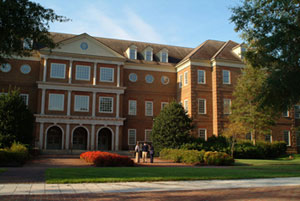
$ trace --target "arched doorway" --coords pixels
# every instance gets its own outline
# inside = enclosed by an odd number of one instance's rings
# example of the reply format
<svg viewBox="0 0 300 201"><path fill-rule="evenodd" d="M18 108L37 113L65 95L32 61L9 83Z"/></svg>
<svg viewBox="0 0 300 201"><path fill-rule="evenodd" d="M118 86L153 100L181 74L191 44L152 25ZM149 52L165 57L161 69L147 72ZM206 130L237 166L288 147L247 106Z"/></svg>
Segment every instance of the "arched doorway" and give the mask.
<svg viewBox="0 0 300 201"><path fill-rule="evenodd" d="M73 139L72 149L79 150L87 150L87 141L88 133L86 129L82 127L80 127L76 128L73 132L73 137L72 141Z"/></svg>
<svg viewBox="0 0 300 201"><path fill-rule="evenodd" d="M60 128L57 126L52 126L52 127L48 129L47 134L47 147L45 148L50 149L62 149L62 132L61 128Z"/></svg>
<svg viewBox="0 0 300 201"><path fill-rule="evenodd" d="M110 129L106 128L102 128L98 133L98 150L112 150L112 133Z"/></svg>

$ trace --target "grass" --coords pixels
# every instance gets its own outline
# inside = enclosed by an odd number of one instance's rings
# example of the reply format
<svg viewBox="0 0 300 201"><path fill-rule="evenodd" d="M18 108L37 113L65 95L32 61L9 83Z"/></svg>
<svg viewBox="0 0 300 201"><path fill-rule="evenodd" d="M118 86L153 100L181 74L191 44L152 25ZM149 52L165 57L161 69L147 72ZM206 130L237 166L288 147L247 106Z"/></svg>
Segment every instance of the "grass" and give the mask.
<svg viewBox="0 0 300 201"><path fill-rule="evenodd" d="M253 166L272 165L300 165L300 154L295 154L294 157L296 159L291 160L287 157L284 157L272 160L268 160L250 159L236 159L235 161L235 165L249 165Z"/></svg>

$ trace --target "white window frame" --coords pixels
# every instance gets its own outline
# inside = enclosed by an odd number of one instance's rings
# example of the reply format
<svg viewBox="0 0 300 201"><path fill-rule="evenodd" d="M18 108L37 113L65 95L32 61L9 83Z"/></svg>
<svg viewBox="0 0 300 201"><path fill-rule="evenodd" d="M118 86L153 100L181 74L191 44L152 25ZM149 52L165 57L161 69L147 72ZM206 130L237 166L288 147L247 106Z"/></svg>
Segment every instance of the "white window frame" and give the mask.
<svg viewBox="0 0 300 201"><path fill-rule="evenodd" d="M26 101L24 102L27 107L29 103L29 94L27 94L21 93L20 96L23 97L21 96L26 97ZM23 99L23 98L22 97L22 99Z"/></svg>
<svg viewBox="0 0 300 201"><path fill-rule="evenodd" d="M106 67L100 67L100 81L102 82L106 82L113 83L114 81L114 68ZM101 71L105 69L113 70L112 71L112 80L103 80L102 77L102 72Z"/></svg>
<svg viewBox="0 0 300 201"><path fill-rule="evenodd" d="M91 98L87 95L75 95L74 98L74 111L79 112L89 112L89 98ZM87 105L87 110L81 110L75 107L78 105L76 104L78 100L76 98L78 97L87 97L88 98Z"/></svg>
<svg viewBox="0 0 300 201"><path fill-rule="evenodd" d="M134 117L137 113L137 101L135 100L129 100L128 103L128 115L133 115ZM130 104L131 102L135 102L135 110L133 113L130 109Z"/></svg>
<svg viewBox="0 0 300 201"><path fill-rule="evenodd" d="M203 140L207 141L207 129L203 128L198 128L198 136L200 139L200 131L205 131L205 139Z"/></svg>
<svg viewBox="0 0 300 201"><path fill-rule="evenodd" d="M135 145L136 143L136 129L128 129L128 145ZM134 143L130 143L130 131L134 131L134 135L135 134L134 136L135 138L135 142Z"/></svg>
<svg viewBox="0 0 300 201"><path fill-rule="evenodd" d="M266 139L264 140L267 142L273 143L271 142L273 142L272 135L273 134L267 134L270 135L270 141L266 141ZM266 138L266 136L264 137Z"/></svg>
<svg viewBox="0 0 300 201"><path fill-rule="evenodd" d="M164 63L168 63L168 52L166 51L161 51L160 56L160 61ZM167 60L163 61L163 56L164 52L166 55L166 59Z"/></svg>
<svg viewBox="0 0 300 201"><path fill-rule="evenodd" d="M162 111L165 106L162 105L168 105L170 103L166 102L161 102L161 109Z"/></svg>
<svg viewBox="0 0 300 201"><path fill-rule="evenodd" d="M300 105L295 105L294 107L295 113L294 111L295 115L294 113L295 119L300 119L300 111ZM296 110L299 110L299 112L297 113ZM298 107L299 109L297 109ZM298 116L297 114L298 114L299 114Z"/></svg>
<svg viewBox="0 0 300 201"><path fill-rule="evenodd" d="M144 141L147 141L147 134L146 136L147 132L152 132L152 129L145 129L145 132ZM150 139L150 136L148 136L149 138ZM149 140L149 141L150 141L151 140Z"/></svg>
<svg viewBox="0 0 300 201"><path fill-rule="evenodd" d="M145 57L145 61L153 61L153 51L148 49L147 51L146 49L144 53ZM147 53L150 53L150 60L147 59Z"/></svg>
<svg viewBox="0 0 300 201"><path fill-rule="evenodd" d="M130 47L129 49L129 59L131 59L136 60L137 58L137 49L134 47ZM134 58L132 58L130 57L131 55L131 51L134 51Z"/></svg>
<svg viewBox="0 0 300 201"><path fill-rule="evenodd" d="M153 116L153 101L145 101L145 116ZM151 103L152 108L151 109L151 114L148 114L147 111L147 103Z"/></svg>
<svg viewBox="0 0 300 201"><path fill-rule="evenodd" d="M226 115L227 115L231 114L231 103L232 105L231 99L226 98L224 99L223 100L223 114ZM226 101L229 100L229 113L225 113L225 101Z"/></svg>
<svg viewBox="0 0 300 201"><path fill-rule="evenodd" d="M283 117L289 117L289 110L286 110L285 112L282 113L282 115ZM285 115L285 114L287 114ZM285 112L286 112L286 113Z"/></svg>
<svg viewBox="0 0 300 201"><path fill-rule="evenodd" d="M87 65L76 65L75 79L78 80L90 81L91 67ZM81 67L88 68L88 78L84 79L86 78L82 78L78 77L78 73L77 75L78 71L78 67Z"/></svg>
<svg viewBox="0 0 300 201"><path fill-rule="evenodd" d="M48 102L48 110L51 111L64 111L64 99L65 95L63 94L53 93L49 93ZM57 108L53 109L51 106L51 102L50 99L51 101L51 96L62 96L62 108Z"/></svg>
<svg viewBox="0 0 300 201"><path fill-rule="evenodd" d="M231 74L229 70L222 70L222 78L223 84L231 84ZM225 72L228 72L228 82L225 82L224 75Z"/></svg>
<svg viewBox="0 0 300 201"><path fill-rule="evenodd" d="M298 143L298 137L300 139L300 131L297 131L296 134L296 141L297 147L300 147L300 143ZM299 140L299 141L300 141L300 140Z"/></svg>
<svg viewBox="0 0 300 201"><path fill-rule="evenodd" d="M197 83L200 84L206 84L206 74L205 70L197 70L197 79L198 77ZM203 72L203 82L200 82L200 78L199 73L202 72Z"/></svg>
<svg viewBox="0 0 300 201"><path fill-rule="evenodd" d="M183 84L183 74L179 75L179 88L182 88Z"/></svg>
<svg viewBox="0 0 300 201"><path fill-rule="evenodd" d="M187 86L188 84L188 71L185 71L184 74L184 86Z"/></svg>
<svg viewBox="0 0 300 201"><path fill-rule="evenodd" d="M110 114L114 112L114 97L100 96L99 95L99 113L110 113ZM100 110L101 108L101 99L102 99L105 98L111 99L112 103L111 111L102 111Z"/></svg>
<svg viewBox="0 0 300 201"><path fill-rule="evenodd" d="M61 79L65 79L66 77L66 64L58 63L51 63L50 70L50 78ZM53 73L52 69L53 65L56 65L54 64L62 65L64 70L64 76L61 76L63 77L53 75Z"/></svg>
<svg viewBox="0 0 300 201"><path fill-rule="evenodd" d="M283 135L285 135L285 131L289 132L288 133L288 142L287 146L291 146L291 138L290 131L288 130L284 130L283 133ZM283 136L283 140L285 141L285 136Z"/></svg>
<svg viewBox="0 0 300 201"><path fill-rule="evenodd" d="M184 105L183 103L185 111L188 112L189 105L188 104L188 99L185 99L184 101Z"/></svg>
<svg viewBox="0 0 300 201"><path fill-rule="evenodd" d="M204 114L208 113L206 111L206 99L200 98L198 100L198 114ZM202 113L200 111L200 101L203 100L204 102L204 112Z"/></svg>

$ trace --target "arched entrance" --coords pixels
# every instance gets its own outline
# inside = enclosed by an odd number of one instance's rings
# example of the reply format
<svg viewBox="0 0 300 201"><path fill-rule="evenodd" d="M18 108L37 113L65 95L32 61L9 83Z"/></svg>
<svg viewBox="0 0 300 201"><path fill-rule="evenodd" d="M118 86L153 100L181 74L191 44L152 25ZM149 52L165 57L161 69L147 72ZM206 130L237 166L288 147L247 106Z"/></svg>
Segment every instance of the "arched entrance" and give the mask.
<svg viewBox="0 0 300 201"><path fill-rule="evenodd" d="M112 150L112 133L110 129L106 128L102 128L98 133L98 150Z"/></svg>
<svg viewBox="0 0 300 201"><path fill-rule="evenodd" d="M47 144L46 148L49 149L62 149L62 132L61 128L60 128L57 126L52 126L52 127L48 129L47 134Z"/></svg>
<svg viewBox="0 0 300 201"><path fill-rule="evenodd" d="M86 129L82 127L80 127L76 128L73 132L73 136L72 143L73 141L72 148L72 149L79 150L87 150L87 141L88 133Z"/></svg>

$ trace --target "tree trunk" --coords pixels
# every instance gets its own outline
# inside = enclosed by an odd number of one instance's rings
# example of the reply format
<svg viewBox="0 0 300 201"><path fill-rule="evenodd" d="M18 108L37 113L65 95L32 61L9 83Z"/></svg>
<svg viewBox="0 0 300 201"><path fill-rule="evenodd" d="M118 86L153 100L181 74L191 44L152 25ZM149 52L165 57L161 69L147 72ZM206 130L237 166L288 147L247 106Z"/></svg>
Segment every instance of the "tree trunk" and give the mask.
<svg viewBox="0 0 300 201"><path fill-rule="evenodd" d="M256 146L256 133L255 129L253 129L252 136L253 145Z"/></svg>
<svg viewBox="0 0 300 201"><path fill-rule="evenodd" d="M231 148L231 156L233 159L234 150L235 140L233 138Z"/></svg>

